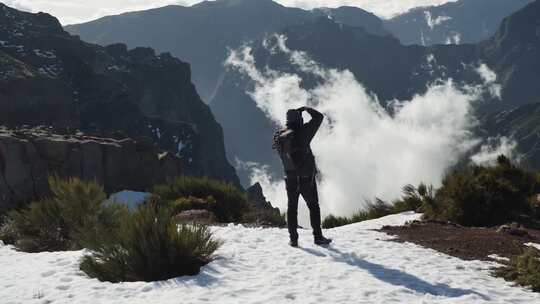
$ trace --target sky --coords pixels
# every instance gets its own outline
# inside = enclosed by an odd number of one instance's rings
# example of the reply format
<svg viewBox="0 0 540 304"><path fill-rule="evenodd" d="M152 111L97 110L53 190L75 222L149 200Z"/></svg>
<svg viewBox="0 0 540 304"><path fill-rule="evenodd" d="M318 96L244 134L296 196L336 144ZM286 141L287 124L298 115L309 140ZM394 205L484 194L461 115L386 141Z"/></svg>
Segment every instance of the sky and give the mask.
<svg viewBox="0 0 540 304"><path fill-rule="evenodd" d="M125 12L149 9L174 4L191 5L202 1L199 0L94 0L90 1L86 0L2 0L6 5L14 7L18 9L35 12L43 11L51 14L58 18L63 25L83 22L93 20L108 15L119 14ZM406 11L414 7L432 5L438 5L455 0L275 0L283 5L298 7L309 9L316 7L337 7L345 5L359 7L372 12L383 18L387 18Z"/></svg>

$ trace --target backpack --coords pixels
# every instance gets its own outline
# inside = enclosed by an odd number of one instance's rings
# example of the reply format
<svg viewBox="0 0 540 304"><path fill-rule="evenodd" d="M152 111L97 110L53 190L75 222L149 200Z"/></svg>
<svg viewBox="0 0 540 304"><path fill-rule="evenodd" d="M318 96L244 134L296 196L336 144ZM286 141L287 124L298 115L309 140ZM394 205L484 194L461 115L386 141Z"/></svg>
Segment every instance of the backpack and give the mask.
<svg viewBox="0 0 540 304"><path fill-rule="evenodd" d="M278 152L282 161L284 168L286 172L290 171L294 171L300 168L305 158L306 151L299 146L295 139L295 130L286 129L277 132L274 136L274 142L273 146Z"/></svg>

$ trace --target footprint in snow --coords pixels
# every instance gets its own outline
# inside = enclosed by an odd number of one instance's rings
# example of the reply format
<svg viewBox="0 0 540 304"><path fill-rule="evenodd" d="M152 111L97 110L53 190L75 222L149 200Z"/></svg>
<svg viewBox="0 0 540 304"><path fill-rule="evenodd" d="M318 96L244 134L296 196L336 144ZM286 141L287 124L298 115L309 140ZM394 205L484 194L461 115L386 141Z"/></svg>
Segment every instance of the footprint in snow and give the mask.
<svg viewBox="0 0 540 304"><path fill-rule="evenodd" d="M59 261L57 264L57 266L66 266L71 264L71 262L69 261Z"/></svg>
<svg viewBox="0 0 540 304"><path fill-rule="evenodd" d="M72 282L73 280L73 279L68 277L64 277L59 280L62 282L67 282L65 283L69 282Z"/></svg>
<svg viewBox="0 0 540 304"><path fill-rule="evenodd" d="M61 286L57 286L56 289L65 291L66 290L70 289L70 286L66 285L59 285Z"/></svg>
<svg viewBox="0 0 540 304"><path fill-rule="evenodd" d="M286 297L285 298L289 300L294 300L297 298L292 294L288 294L284 296Z"/></svg>
<svg viewBox="0 0 540 304"><path fill-rule="evenodd" d="M48 277L53 275L57 272L52 270L50 271L48 271L41 273L42 278L43 277Z"/></svg>
<svg viewBox="0 0 540 304"><path fill-rule="evenodd" d="M144 292L148 292L152 290L153 288L150 286L146 286L140 291Z"/></svg>

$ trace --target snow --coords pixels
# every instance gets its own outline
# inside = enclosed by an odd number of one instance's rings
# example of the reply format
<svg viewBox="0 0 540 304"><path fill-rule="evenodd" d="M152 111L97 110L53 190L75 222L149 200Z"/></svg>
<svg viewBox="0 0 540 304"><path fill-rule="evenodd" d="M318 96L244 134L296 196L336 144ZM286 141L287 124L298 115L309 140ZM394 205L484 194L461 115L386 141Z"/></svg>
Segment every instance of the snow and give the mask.
<svg viewBox="0 0 540 304"><path fill-rule="evenodd" d="M127 205L130 210L134 210L138 206L145 202L153 194L145 192L138 192L125 190L111 195L107 202L114 203L118 203Z"/></svg>
<svg viewBox="0 0 540 304"><path fill-rule="evenodd" d="M409 243L390 242L391 236L372 230L387 225L400 225L419 218L418 214L406 213L324 231L327 236L334 238L336 243L326 248L313 245L309 230L300 231L300 249L290 248L287 244L287 231L283 229L246 228L236 225L212 228L216 236L226 242L218 251L216 260L202 269L201 275L191 277L182 277L160 282L136 282L116 284L106 283L87 278L78 268L78 261L86 252L82 251L30 254L17 252L10 246L0 247L0 297L2 304L25 303L155 303L163 304L180 303L399 303L540 303L540 295L519 287L515 287L501 279L489 276L489 268L496 264L479 261L464 261Z"/></svg>
<svg viewBox="0 0 540 304"><path fill-rule="evenodd" d="M525 246L536 248L536 249L540 250L540 244L534 243L526 243Z"/></svg>

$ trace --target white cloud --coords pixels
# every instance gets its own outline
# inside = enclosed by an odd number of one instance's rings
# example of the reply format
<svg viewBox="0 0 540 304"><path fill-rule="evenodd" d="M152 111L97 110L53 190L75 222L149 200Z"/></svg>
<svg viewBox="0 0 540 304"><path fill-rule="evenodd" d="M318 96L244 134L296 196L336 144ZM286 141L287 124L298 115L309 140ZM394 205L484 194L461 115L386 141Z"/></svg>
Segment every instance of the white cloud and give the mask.
<svg viewBox="0 0 540 304"><path fill-rule="evenodd" d="M432 30L437 26L447 21L452 20L452 18L448 16L444 16L442 15L435 18L433 18L430 11L425 11L424 13L428 27Z"/></svg>
<svg viewBox="0 0 540 304"><path fill-rule="evenodd" d="M95 19L108 15L132 11L148 9L173 4L190 5L202 2L199 0L95 0L91 1L85 0L5 0L3 2L10 6L36 12L41 11L49 13L59 18L62 24L67 24L78 23ZM277 0L281 5L311 9L317 7L337 7L345 5L359 7L372 12L382 17L387 18L419 6L437 5L456 0L389 0L385 1L377 0Z"/></svg>
<svg viewBox="0 0 540 304"><path fill-rule="evenodd" d="M394 101L395 115L391 116L379 104L377 98L367 93L363 85L358 83L351 72L324 68L313 61L304 53L287 49L284 37L280 37L273 46L273 50L287 56L291 64L301 71L321 78L322 83L313 89L307 90L301 87L301 77L294 73L284 73L269 69L257 70L249 47L232 52L226 63L253 79L255 87L249 93L258 106L273 121L282 124L287 109L310 104L326 114L327 119L312 145L323 176L320 192L323 212L341 215L349 215L363 206L364 199L378 197L391 201L399 196L403 185L424 182L438 186L446 170L473 148L479 145L480 141L472 136L471 130L476 123L471 106L491 84L460 87L451 80L443 80L431 85L426 93L405 101ZM281 208L287 207L283 182L274 183L266 176L263 169L258 168L253 175L253 182L260 181L272 202ZM267 47L273 45L267 41Z"/></svg>
<svg viewBox="0 0 540 304"><path fill-rule="evenodd" d="M481 63L476 69L476 71L480 76L484 82L488 87L489 93L494 97L501 99L501 95L502 89L501 85L497 83L497 74L486 65L487 64Z"/></svg>
<svg viewBox="0 0 540 304"><path fill-rule="evenodd" d="M521 156L517 154L516 150L517 146L517 142L511 138L505 137L498 138L489 138L486 143L482 145L479 152L471 157L471 161L475 164L480 165L486 165L488 166L496 164L497 159L500 155L504 155L509 158L513 160L518 162L521 160Z"/></svg>

